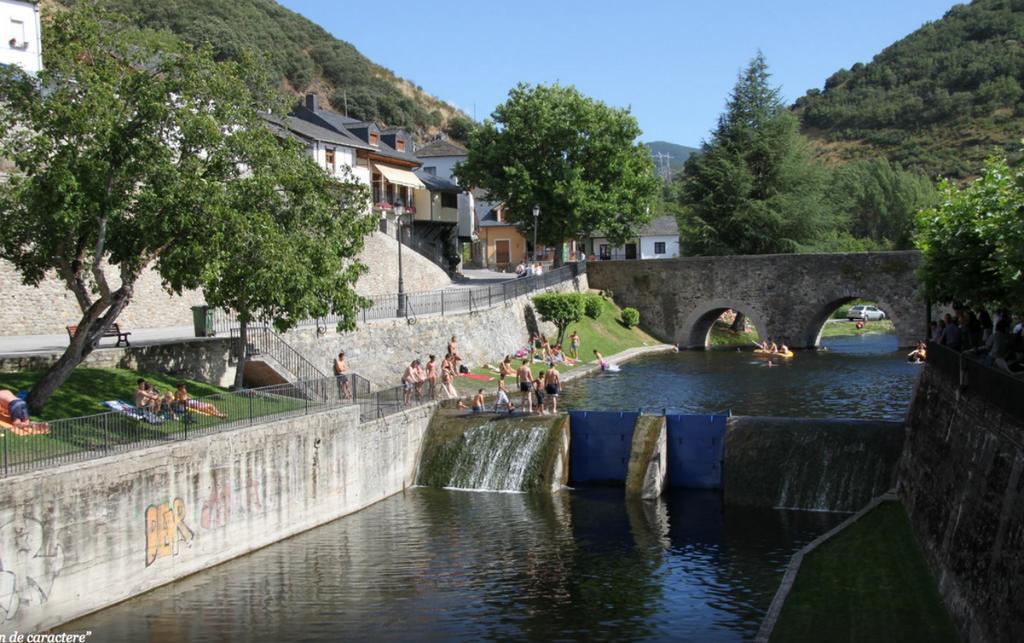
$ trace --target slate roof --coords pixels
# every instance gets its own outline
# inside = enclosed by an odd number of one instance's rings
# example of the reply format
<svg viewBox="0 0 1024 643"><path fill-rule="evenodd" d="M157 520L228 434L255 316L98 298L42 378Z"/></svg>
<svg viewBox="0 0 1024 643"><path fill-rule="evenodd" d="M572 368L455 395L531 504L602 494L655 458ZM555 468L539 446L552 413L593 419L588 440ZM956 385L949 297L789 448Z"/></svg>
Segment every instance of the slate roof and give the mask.
<svg viewBox="0 0 1024 643"><path fill-rule="evenodd" d="M498 221L496 209L491 209L479 219L479 226L482 227L510 226L519 227L519 223L513 223L505 221Z"/></svg>
<svg viewBox="0 0 1024 643"><path fill-rule="evenodd" d="M468 153L466 149L446 139L437 139L415 149L416 155L420 158L458 156L466 156Z"/></svg>
<svg viewBox="0 0 1024 643"><path fill-rule="evenodd" d="M293 119L303 120L344 135L353 141L352 146L361 149L369 150L382 156L402 160L419 165L420 161L416 156L407 152L400 152L382 140L375 147L349 131L349 129L357 130L366 129L375 124L370 121L361 121L327 110L319 109L313 110L303 105L298 105L292 112ZM388 130L392 132L401 130Z"/></svg>
<svg viewBox="0 0 1024 643"><path fill-rule="evenodd" d="M461 187L454 183L445 179L417 169L414 173L426 186L428 190L435 192L452 193L458 194L464 191Z"/></svg>
<svg viewBox="0 0 1024 643"><path fill-rule="evenodd" d="M280 134L288 134L308 140L313 140L352 147L370 148L360 141L346 134L322 127L303 119L294 117L283 120L270 114L261 114L262 118L272 130Z"/></svg>
<svg viewBox="0 0 1024 643"><path fill-rule="evenodd" d="M666 215L667 216L656 217L649 223L638 231L637 237L662 236L678 236L679 233L677 221L674 216ZM589 235L593 238L603 238L607 235L602 231L597 231Z"/></svg>

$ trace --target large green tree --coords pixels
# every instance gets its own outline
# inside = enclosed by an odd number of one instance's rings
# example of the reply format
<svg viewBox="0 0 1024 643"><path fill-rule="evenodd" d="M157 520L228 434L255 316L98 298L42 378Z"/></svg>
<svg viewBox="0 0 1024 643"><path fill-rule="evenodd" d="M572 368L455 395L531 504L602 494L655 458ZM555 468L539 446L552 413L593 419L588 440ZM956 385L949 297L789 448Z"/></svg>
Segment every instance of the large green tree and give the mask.
<svg viewBox="0 0 1024 643"><path fill-rule="evenodd" d="M635 118L626 110L613 108L583 95L572 86L519 85L510 91L509 97L484 123L470 132L467 160L455 170L461 184L484 188L491 199L505 203L508 221L523 223L527 230L533 229L533 205L540 205L538 242L558 246L569 238L600 230L615 243L634 236L638 228L649 221L658 190L648 149L635 141L641 132ZM561 261L560 253L556 253L556 263Z"/></svg>
<svg viewBox="0 0 1024 643"><path fill-rule="evenodd" d="M941 185L942 199L937 206L922 211L918 217L917 244L924 256L920 272L926 295L933 302L954 302L986 306L1002 305L1018 309L1024 301L1024 170L1012 170L1004 158L991 158L987 162L980 177L962 190L948 180Z"/></svg>
<svg viewBox="0 0 1024 643"><path fill-rule="evenodd" d="M913 246L915 218L918 211L936 204L939 195L934 185L923 173L903 170L898 164L881 158L854 162L840 166L833 171L826 197L844 221L850 237L864 241L867 249L898 250L909 249Z"/></svg>
<svg viewBox="0 0 1024 643"><path fill-rule="evenodd" d="M0 93L4 98L0 123L0 156L13 160L14 167L0 191L0 257L12 262L27 284L36 285L54 271L75 298L83 314L68 348L29 393L29 406L36 411L96 345L131 300L139 275L149 267L157 269L170 293L214 283L223 268L222 260L244 203L240 195L251 188L266 196L280 188L286 196L274 201L279 226L303 216L310 201L321 202L322 182L307 181L277 186L283 162L309 163L292 144L279 144L260 118L260 110L277 111L285 105L269 88L260 66L245 62L215 62L209 50L195 50L167 37L128 29L114 17L82 5L57 13L44 24L44 69L36 79L10 67L0 67ZM346 311L352 300L344 290L349 279L341 279L316 294ZM301 259L275 255L282 273L287 274ZM358 243L333 248L340 255L352 255Z"/></svg>
<svg viewBox="0 0 1024 643"><path fill-rule="evenodd" d="M799 134L797 121L781 101L778 89L770 86L767 64L762 54L758 54L740 75L716 130L700 151L689 158L679 178L681 243L686 254L701 255L787 253L810 247L835 223L832 211L823 201L824 171L810 160L805 139Z"/></svg>

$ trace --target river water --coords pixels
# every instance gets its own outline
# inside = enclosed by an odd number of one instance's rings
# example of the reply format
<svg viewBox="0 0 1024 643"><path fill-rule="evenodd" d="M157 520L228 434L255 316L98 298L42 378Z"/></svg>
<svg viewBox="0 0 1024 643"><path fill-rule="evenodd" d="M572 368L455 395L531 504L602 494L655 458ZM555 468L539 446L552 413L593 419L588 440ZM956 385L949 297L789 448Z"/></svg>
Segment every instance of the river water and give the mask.
<svg viewBox="0 0 1024 643"><path fill-rule="evenodd" d="M724 507L718 493L670 490L659 501L626 501L621 488L565 490L555 494L486 493L414 487L362 511L68 624L62 631L92 631L91 641L465 640L502 639L738 641L753 638L792 553L846 517L838 514ZM898 418L905 412L917 368L904 362L891 337L833 339L829 353L800 352L788 365L769 368L749 354L709 352L662 355L624 364L622 372L569 383L566 400L578 408L672 407L693 413L724 410L747 414Z"/></svg>

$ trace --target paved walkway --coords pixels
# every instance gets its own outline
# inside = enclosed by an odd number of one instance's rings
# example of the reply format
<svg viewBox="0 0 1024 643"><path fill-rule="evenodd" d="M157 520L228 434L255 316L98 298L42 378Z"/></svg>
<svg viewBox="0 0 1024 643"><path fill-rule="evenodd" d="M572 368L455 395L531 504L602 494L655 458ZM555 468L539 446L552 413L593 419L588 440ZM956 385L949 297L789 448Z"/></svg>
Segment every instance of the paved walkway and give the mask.
<svg viewBox="0 0 1024 643"><path fill-rule="evenodd" d="M11 336L0 337L0 357L4 356L63 353L67 349L69 342L68 334L64 333L59 335L45 335ZM142 346L181 341L187 339L194 339L194 328L189 326L131 330L129 340L132 346ZM103 338L98 348L114 348L117 338Z"/></svg>

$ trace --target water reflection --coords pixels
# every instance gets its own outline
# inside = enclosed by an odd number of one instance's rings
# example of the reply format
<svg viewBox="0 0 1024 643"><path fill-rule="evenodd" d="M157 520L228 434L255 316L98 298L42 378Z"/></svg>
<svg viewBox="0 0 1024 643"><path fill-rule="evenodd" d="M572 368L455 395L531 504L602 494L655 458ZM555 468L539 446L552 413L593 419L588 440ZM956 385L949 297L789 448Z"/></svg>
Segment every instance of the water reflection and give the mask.
<svg viewBox="0 0 1024 643"><path fill-rule="evenodd" d="M801 351L791 360L773 361L774 367L766 367L767 361L748 352L724 351L686 351L675 354L662 354L628 362L619 373L605 373L566 384L561 405L572 408L604 410L667 408L686 413L715 413L731 411L735 414L810 417L838 417L872 419L901 419L906 413L920 366L907 363L894 335L869 335L823 341L830 350L823 352Z"/></svg>
<svg viewBox="0 0 1024 643"><path fill-rule="evenodd" d="M381 639L457 639L554 638L740 640L753 636L791 553L842 518L837 515L722 508L718 493L673 491L660 501L625 501L622 489L579 490L551 495L478 493L416 487L352 515L72 623L67 630L95 632L91 640L207 641Z"/></svg>

